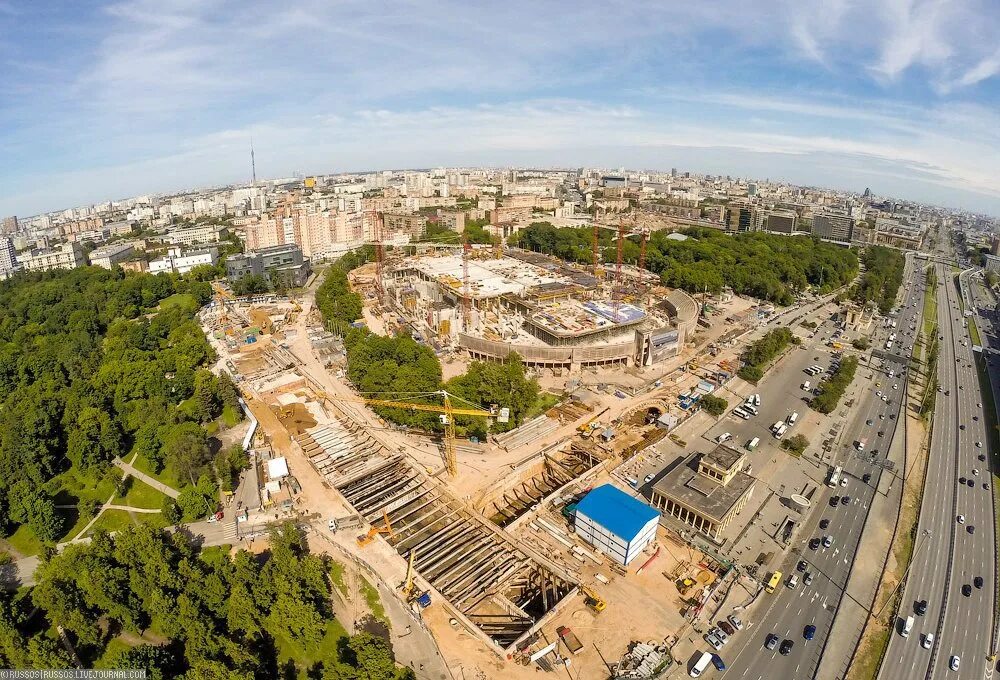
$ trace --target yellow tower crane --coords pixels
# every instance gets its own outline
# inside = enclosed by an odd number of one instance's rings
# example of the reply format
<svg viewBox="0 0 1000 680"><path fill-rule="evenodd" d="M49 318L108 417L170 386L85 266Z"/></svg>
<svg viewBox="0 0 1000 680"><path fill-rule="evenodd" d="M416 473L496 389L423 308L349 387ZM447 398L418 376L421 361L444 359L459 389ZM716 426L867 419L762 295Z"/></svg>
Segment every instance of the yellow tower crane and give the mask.
<svg viewBox="0 0 1000 680"><path fill-rule="evenodd" d="M455 430L455 415L462 415L480 417L495 417L495 412L474 408L456 408L452 406L452 395L443 389L435 393L443 399L443 406L430 404L361 397L349 397L319 392L319 396L333 400L361 403L371 406L378 406L439 413L441 421L445 428L444 436L446 469L451 477L457 476L457 462L455 446L456 437Z"/></svg>

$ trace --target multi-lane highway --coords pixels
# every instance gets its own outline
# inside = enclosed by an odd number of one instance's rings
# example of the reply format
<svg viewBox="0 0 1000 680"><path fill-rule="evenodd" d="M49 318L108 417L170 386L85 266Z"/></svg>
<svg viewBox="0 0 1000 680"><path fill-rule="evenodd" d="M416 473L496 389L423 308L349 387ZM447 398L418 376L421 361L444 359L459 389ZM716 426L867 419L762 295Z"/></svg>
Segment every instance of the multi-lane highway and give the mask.
<svg viewBox="0 0 1000 680"><path fill-rule="evenodd" d="M912 564L901 600L899 615L880 673L881 680L911 680L921 678L983 678L991 635L993 605L994 549L992 495L980 393L970 343L967 336L950 267L935 265L938 275L939 366L938 373L940 387L933 419L933 431L927 463L927 476ZM914 616L914 628L907 638L900 633L906 617ZM927 600L927 614L918 616L916 604ZM958 672L949 669L953 656L960 660ZM934 634L933 642L927 643L928 634Z"/></svg>
<svg viewBox="0 0 1000 680"><path fill-rule="evenodd" d="M826 488L814 500L818 505L796 535L796 547L778 568L785 574L798 573L799 583L794 590L782 584L774 594L761 594L765 600L754 613L751 627L739 635L722 650L729 668L722 676L732 679L760 680L773 677L810 678L815 675L823 647L847 583L871 503L883 472L881 466L872 464L855 454L854 441L865 439L870 452L878 451L877 458L884 459L896 430L905 382L899 373L906 370L912 337L903 331L919 323L922 306L905 305L898 316L896 329L878 328L872 335L873 346L883 348L889 333L897 332L895 351L873 361L877 386L872 386L852 409L839 450L834 452L836 463L844 467L847 487ZM922 298L923 274L916 267L904 285L903 299ZM778 649L768 650L763 645L769 632L794 643L789 655L781 655ZM803 573L797 571L798 560L805 560L815 580L807 587L803 582ZM829 534L833 539L832 547L811 549L810 540ZM804 629L810 625L816 626L814 640L804 640ZM830 505L833 496L851 498L847 504ZM859 378L867 369L862 364L858 370Z"/></svg>

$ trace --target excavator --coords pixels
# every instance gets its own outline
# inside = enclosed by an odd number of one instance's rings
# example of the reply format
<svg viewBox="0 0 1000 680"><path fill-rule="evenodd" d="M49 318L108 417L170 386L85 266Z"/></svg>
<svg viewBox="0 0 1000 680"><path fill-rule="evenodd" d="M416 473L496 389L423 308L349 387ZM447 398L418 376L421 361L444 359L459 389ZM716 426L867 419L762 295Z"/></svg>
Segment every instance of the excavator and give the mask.
<svg viewBox="0 0 1000 680"><path fill-rule="evenodd" d="M386 534L392 537L393 531L389 518L385 510L383 510L383 518L384 524L381 526L373 525L366 534L358 535L357 542L359 547L365 547L374 541L375 537L380 534Z"/></svg>

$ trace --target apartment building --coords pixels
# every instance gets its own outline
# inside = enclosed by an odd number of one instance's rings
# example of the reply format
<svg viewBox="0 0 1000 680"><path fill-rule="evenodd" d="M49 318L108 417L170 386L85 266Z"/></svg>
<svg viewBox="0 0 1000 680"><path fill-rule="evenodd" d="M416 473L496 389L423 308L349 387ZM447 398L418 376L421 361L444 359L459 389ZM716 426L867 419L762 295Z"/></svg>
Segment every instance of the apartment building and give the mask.
<svg viewBox="0 0 1000 680"><path fill-rule="evenodd" d="M185 274L200 265L215 265L218 261L218 250L215 246L211 246L197 250L185 251L176 246L168 249L167 256L149 262L149 272L153 274L162 273L172 273Z"/></svg>
<svg viewBox="0 0 1000 680"><path fill-rule="evenodd" d="M201 244L216 243L227 238L229 234L227 226L204 224L186 227L168 231L167 238L172 244L189 246L197 244Z"/></svg>
<svg viewBox="0 0 1000 680"><path fill-rule="evenodd" d="M133 243L114 243L96 249L90 253L90 261L92 265L111 270L115 264L122 262L130 258L134 254L135 250Z"/></svg>
<svg viewBox="0 0 1000 680"><path fill-rule="evenodd" d="M273 286L275 276L285 276L288 284L294 286L304 285L310 272L310 261L303 257L303 251L294 243L263 248L257 251L231 256L226 261L227 278L232 282L249 275L262 276Z"/></svg>
<svg viewBox="0 0 1000 680"><path fill-rule="evenodd" d="M852 242L855 221L852 217L834 213L817 213L812 219L812 234L822 239L843 243L848 243Z"/></svg>
<svg viewBox="0 0 1000 680"><path fill-rule="evenodd" d="M12 239L5 236L0 236L0 277L4 278L18 268L18 261L16 255L16 250Z"/></svg>
<svg viewBox="0 0 1000 680"><path fill-rule="evenodd" d="M85 264L85 259L80 245L75 242L61 244L53 248L37 249L33 250L28 253L23 253L17 258L23 269L30 271L45 271L55 269L71 269Z"/></svg>

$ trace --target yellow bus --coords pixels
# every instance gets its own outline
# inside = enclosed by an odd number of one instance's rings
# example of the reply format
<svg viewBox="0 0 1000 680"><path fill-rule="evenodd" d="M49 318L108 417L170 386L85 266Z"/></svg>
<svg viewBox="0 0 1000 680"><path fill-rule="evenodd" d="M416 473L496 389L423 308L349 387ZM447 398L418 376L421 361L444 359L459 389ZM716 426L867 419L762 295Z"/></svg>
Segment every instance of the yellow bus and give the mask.
<svg viewBox="0 0 1000 680"><path fill-rule="evenodd" d="M765 589L767 593L773 593L781 581L782 575L781 571L775 571L766 585Z"/></svg>

